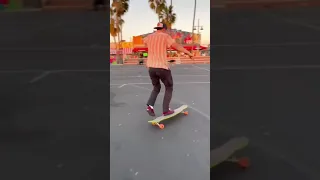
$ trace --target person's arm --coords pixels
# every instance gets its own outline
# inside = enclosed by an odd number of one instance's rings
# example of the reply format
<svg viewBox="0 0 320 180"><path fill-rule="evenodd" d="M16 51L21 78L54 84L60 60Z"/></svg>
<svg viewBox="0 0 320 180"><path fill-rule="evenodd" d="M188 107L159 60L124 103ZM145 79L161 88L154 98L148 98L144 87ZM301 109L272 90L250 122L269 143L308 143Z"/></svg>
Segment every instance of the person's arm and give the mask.
<svg viewBox="0 0 320 180"><path fill-rule="evenodd" d="M172 47L176 49L178 51L182 52L186 54L190 57L194 57L193 56L189 51L184 48L183 47L183 46L175 42L176 41L172 38L171 37L169 34L167 37L167 45L168 47Z"/></svg>
<svg viewBox="0 0 320 180"><path fill-rule="evenodd" d="M177 50L186 54L191 57L193 56L192 53L191 53L187 50L181 45L175 42L171 45L171 46Z"/></svg>

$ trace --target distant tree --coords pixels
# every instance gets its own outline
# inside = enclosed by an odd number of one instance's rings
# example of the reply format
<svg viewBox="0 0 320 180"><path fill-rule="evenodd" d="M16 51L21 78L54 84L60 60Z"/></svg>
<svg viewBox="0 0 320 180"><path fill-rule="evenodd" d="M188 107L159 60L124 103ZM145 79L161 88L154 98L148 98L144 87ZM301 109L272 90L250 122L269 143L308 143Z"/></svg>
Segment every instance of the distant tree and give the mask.
<svg viewBox="0 0 320 180"><path fill-rule="evenodd" d="M173 29L172 28L172 26L176 21L176 13L173 12L173 7L172 5L168 6L165 5L161 11L160 10L159 16L162 22L166 24L167 25L169 30Z"/></svg>
<svg viewBox="0 0 320 180"><path fill-rule="evenodd" d="M117 30L118 41L117 50L117 62L122 63L119 61L121 61L119 52L119 48L121 44L122 39L123 25L125 21L122 19L123 15L124 15L128 12L129 8L129 0L113 0L110 8L110 12L112 12L112 18L114 21L115 27ZM111 18L111 13L110 16Z"/></svg>
<svg viewBox="0 0 320 180"><path fill-rule="evenodd" d="M148 0L150 7L158 16L158 20L160 23L161 19L160 16L162 11L166 5L166 0Z"/></svg>

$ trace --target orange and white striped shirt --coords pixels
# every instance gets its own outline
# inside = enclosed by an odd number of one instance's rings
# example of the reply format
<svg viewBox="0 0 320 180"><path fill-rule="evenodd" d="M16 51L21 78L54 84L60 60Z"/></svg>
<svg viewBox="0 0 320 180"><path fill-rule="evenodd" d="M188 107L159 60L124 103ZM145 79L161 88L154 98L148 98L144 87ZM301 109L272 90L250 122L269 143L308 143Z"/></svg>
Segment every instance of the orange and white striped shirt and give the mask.
<svg viewBox="0 0 320 180"><path fill-rule="evenodd" d="M167 48L171 47L171 45L175 42L173 38L168 34L161 32L154 32L146 37L145 39L144 37L144 43L147 45L148 49L148 57L146 65L147 67L169 69L169 67L167 57Z"/></svg>

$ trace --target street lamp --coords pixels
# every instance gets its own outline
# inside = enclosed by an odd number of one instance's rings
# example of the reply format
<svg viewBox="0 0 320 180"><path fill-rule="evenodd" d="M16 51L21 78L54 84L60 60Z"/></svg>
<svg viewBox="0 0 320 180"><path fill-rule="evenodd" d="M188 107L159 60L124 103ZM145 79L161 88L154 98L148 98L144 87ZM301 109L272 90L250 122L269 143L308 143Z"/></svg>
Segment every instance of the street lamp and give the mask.
<svg viewBox="0 0 320 180"><path fill-rule="evenodd" d="M200 19L198 19L198 25L193 27L195 28L192 30L197 30L198 34L200 34L200 30L204 30L202 24L200 27ZM200 43L200 42L199 41L199 43Z"/></svg>
<svg viewBox="0 0 320 180"><path fill-rule="evenodd" d="M194 12L193 17L192 32L192 47L191 51L193 54L193 49L194 45L193 47L194 43L194 35L195 25L195 21L196 7L197 2L198 1L194 0Z"/></svg>
<svg viewBox="0 0 320 180"><path fill-rule="evenodd" d="M197 52L199 53L200 46L199 48L200 42L200 30L203 30L203 26L200 26L200 19L198 19L198 25L196 26L194 26L193 30L197 30L198 37L197 48Z"/></svg>
<svg viewBox="0 0 320 180"><path fill-rule="evenodd" d="M201 25L200 30L203 30L203 26L202 27ZM197 30L196 26L194 29L195 30Z"/></svg>
<svg viewBox="0 0 320 180"><path fill-rule="evenodd" d="M200 26L200 21L198 18L198 26L195 26L195 18L196 10L197 0L194 0L194 11L193 18L192 33L192 51L193 53L194 41L194 30L197 30L198 28L198 35L200 34L200 30L203 30L203 26ZM199 51L199 45L198 47L198 53ZM200 42L199 40L199 42L198 45Z"/></svg>

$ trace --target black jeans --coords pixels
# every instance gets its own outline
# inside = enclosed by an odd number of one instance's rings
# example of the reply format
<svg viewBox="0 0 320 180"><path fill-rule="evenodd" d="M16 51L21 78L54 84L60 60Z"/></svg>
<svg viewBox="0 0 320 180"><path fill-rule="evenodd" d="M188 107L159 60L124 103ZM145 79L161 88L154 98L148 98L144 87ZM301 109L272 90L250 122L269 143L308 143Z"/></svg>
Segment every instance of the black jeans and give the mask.
<svg viewBox="0 0 320 180"><path fill-rule="evenodd" d="M171 70L164 69L160 68L149 68L149 75L151 79L153 86L153 91L152 91L149 99L147 105L155 106L154 105L161 88L160 80L162 81L165 86L165 92L163 102L163 112L167 112L169 109L169 105L172 97L173 87L173 81L171 73Z"/></svg>

